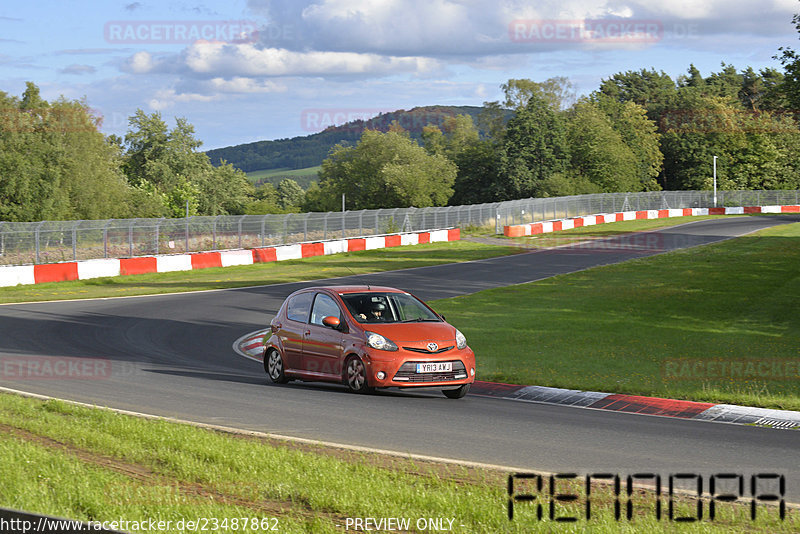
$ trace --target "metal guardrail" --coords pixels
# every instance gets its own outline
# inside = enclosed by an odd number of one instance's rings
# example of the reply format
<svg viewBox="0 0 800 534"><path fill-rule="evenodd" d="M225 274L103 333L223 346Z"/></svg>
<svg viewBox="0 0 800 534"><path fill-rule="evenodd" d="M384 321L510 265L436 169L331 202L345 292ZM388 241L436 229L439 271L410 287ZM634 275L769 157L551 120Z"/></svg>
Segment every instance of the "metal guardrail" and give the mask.
<svg viewBox="0 0 800 534"><path fill-rule="evenodd" d="M29 222L23 223L0 222L0 265L21 265L103 258L117 258L149 255L260 247L311 241L399 232L429 230L447 227L494 226L497 234L502 233L502 226L543 220L619 211L713 206L712 191L663 191L635 193L613 193L547 198L533 198L484 204L444 207L384 209L320 213L225 216L209 217L203 216L175 219L126 219ZM718 191L718 206L743 206L797 204L800 196L797 190L775 191Z"/></svg>

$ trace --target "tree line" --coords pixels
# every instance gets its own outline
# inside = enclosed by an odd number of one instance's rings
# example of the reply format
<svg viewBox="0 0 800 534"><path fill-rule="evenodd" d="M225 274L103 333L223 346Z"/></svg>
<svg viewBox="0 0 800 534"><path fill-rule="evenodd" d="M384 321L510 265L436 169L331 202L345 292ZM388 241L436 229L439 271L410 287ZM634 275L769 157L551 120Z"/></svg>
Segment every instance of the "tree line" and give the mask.
<svg viewBox="0 0 800 534"><path fill-rule="evenodd" d="M20 98L0 92L0 221L24 221L156 217L183 217L188 210L189 215L217 215L297 211L304 192L292 180L275 188L270 184L257 190L249 182L245 173L224 162L217 166L212 165L208 156L200 150L201 142L196 138L193 126L185 118L178 118L171 129L158 113L147 114L140 109L130 118L128 130L124 138L115 135L105 136L99 130L101 122L84 100L68 100L64 98L49 102L41 98L39 88L30 81Z"/></svg>
<svg viewBox="0 0 800 534"><path fill-rule="evenodd" d="M605 80L589 95L576 100L571 82L562 76L540 82L515 78L502 85L504 102L486 102L476 122L469 116L447 117L442 124L424 127L420 145L399 124L385 133L367 131L356 146L337 145L322 165L319 184L308 189L302 207L310 211L335 210L343 193L348 197L348 209L470 204L523 198L613 192L696 189L711 189L715 155L719 189L800 189L800 54L785 46L775 57L783 65L783 72L773 68L737 70L733 65L721 64L721 70L704 77L693 64L675 80L661 70L645 69L617 73ZM800 33L800 15L794 15L793 22ZM503 120L506 109L514 111L511 120Z"/></svg>
<svg viewBox="0 0 800 534"><path fill-rule="evenodd" d="M785 46L776 56L784 72L772 68L739 70L723 63L720 70L703 77L693 64L677 80L656 69L620 72L604 80L594 92L578 99L568 78L558 77L539 82L515 78L502 85L504 101L486 102L479 113L443 114L425 126L415 125L411 130L395 120L385 127L358 131L358 141L336 144L322 163L318 181L305 191L292 179L255 188L242 171L222 160L213 166L189 122L179 117L171 129L158 113L135 112L124 137L102 135L99 120L84 100L43 100L36 85L29 82L20 98L0 91L0 221L20 221L184 216L188 207L189 215L254 214L340 210L342 194L349 209L459 205L523 198L607 192L696 189L711 188L713 156L717 156L718 186L722 189L800 189L800 54ZM800 33L800 14L792 19Z"/></svg>
<svg viewBox="0 0 800 534"><path fill-rule="evenodd" d="M322 130L312 134L288 139L266 140L209 150L207 154L215 165L222 159L246 172L275 169L299 169L319 166L336 144L351 146L357 144L364 130L374 130L386 132L392 123L396 122L408 130L413 139L420 140L423 126L428 124L441 125L446 118L461 114L469 115L476 119L482 108L475 106L424 106L405 111L401 110L381 113L368 119L358 119L358 115L368 114L371 110L354 110L330 108L304 110L300 119L302 128L311 131Z"/></svg>
<svg viewBox="0 0 800 534"><path fill-rule="evenodd" d="M426 126L419 145L399 125L386 133L367 131L356 146L338 145L322 164L319 184L308 189L303 207L309 210L333 210L344 192L350 209L469 204L524 198L598 193L711 188L713 156L717 156L717 178L720 189L800 189L800 136L797 86L791 76L773 69L737 71L735 67L723 64L721 70L704 78L692 64L677 80L654 69L622 72L607 79L590 95L577 99L567 78L555 78L540 82L515 78L502 85L504 102L487 102L477 124L466 114L445 119L443 126ZM515 112L506 123L501 115L508 108ZM797 59L790 50L784 57Z"/></svg>

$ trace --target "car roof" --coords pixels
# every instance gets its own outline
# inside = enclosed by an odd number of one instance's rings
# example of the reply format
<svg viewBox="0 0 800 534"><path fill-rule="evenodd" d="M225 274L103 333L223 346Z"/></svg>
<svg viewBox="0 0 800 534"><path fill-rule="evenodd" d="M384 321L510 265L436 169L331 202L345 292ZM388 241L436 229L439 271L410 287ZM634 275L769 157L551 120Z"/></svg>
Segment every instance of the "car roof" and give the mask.
<svg viewBox="0 0 800 534"><path fill-rule="evenodd" d="M395 288L383 286L374 286L362 285L358 286L354 285L340 285L338 286L320 286L307 288L303 291L319 290L323 289L332 291L339 294L354 293L406 293L405 291Z"/></svg>

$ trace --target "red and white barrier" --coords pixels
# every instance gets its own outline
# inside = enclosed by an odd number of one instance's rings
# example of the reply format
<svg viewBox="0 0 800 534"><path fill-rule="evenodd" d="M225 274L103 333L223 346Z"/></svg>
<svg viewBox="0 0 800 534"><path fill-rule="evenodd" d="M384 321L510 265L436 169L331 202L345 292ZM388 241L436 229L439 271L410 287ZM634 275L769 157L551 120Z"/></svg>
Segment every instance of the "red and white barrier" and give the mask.
<svg viewBox="0 0 800 534"><path fill-rule="evenodd" d="M371 250L396 246L460 240L460 228L452 228L434 231L373 236L336 240L294 244L243 250L235 250L116 259L100 259L50 264L15 266L0 266L0 287L125 275L182 271L218 267L223 267L297 259L362 250Z"/></svg>
<svg viewBox="0 0 800 534"><path fill-rule="evenodd" d="M689 216L714 215L735 215L765 213L800 213L800 206L784 206L727 207L713 208L691 208L633 211L619 212L607 214L601 214L516 225L504 226L504 235L508 237L522 237L570 229L597 224L642 219L652 219Z"/></svg>

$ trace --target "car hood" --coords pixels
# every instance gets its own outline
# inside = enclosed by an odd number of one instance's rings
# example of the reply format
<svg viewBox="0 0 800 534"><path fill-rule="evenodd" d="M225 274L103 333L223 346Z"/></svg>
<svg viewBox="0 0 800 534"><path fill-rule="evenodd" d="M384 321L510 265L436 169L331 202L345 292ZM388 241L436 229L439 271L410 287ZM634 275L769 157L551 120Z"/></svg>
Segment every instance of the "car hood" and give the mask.
<svg viewBox="0 0 800 534"><path fill-rule="evenodd" d="M361 325L364 330L377 333L395 342L404 342L455 341L455 327L445 322L420 322L416 323L394 323L386 324L374 323Z"/></svg>

